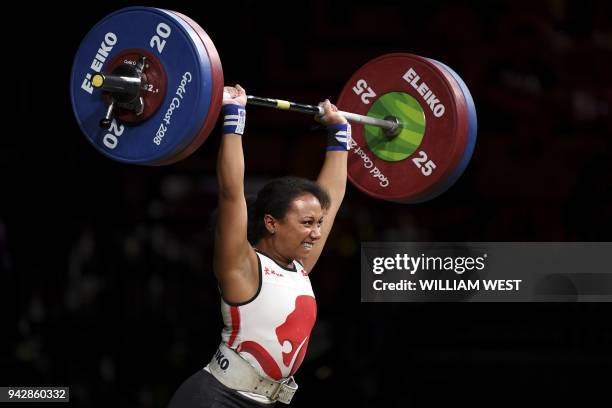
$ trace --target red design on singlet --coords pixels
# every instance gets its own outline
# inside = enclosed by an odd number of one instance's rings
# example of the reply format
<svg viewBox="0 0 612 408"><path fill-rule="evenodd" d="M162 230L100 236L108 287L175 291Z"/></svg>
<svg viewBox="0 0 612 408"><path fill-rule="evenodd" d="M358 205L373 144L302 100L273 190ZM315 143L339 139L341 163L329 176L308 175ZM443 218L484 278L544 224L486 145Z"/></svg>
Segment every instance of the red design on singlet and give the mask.
<svg viewBox="0 0 612 408"><path fill-rule="evenodd" d="M279 381L282 377L280 369L276 363L273 358L262 346L256 342L252 341L245 341L240 344L239 349L240 352L247 352L254 356L266 374L272 378Z"/></svg>
<svg viewBox="0 0 612 408"><path fill-rule="evenodd" d="M288 315L286 321L280 326L276 330L277 337L281 346L288 340L291 345L291 351L287 353L282 352L283 362L286 367L290 367L291 363L296 352L298 353L291 369L291 376L295 373L301 364L308 346L309 336L316 319L316 303L314 297L302 295L296 298L295 307L294 311Z"/></svg>
<svg viewBox="0 0 612 408"><path fill-rule="evenodd" d="M230 309L232 324L232 330L229 341L228 340L228 345L230 348L233 344L235 340L239 330L240 326L240 312L238 307L234 306L233 305Z"/></svg>
<svg viewBox="0 0 612 408"><path fill-rule="evenodd" d="M276 328L275 330L279 344L282 348L284 343L288 341L291 346L291 351L287 353L282 352L283 363L287 368L291 367L290 375L294 374L302 363L308 346L309 336L316 319L316 303L314 298L310 296L303 295L296 297L294 310L288 316L284 323ZM254 356L266 374L277 381L282 378L281 371L274 359L261 345L253 341L243 341L237 349L241 352L247 352ZM295 361L291 364L296 354Z"/></svg>

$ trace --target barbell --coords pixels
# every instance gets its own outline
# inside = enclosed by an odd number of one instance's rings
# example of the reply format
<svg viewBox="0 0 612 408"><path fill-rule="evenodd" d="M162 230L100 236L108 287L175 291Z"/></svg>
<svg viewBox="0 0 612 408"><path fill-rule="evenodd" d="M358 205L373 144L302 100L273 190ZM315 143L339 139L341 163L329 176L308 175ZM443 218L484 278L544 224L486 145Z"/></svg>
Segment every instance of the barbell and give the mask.
<svg viewBox="0 0 612 408"><path fill-rule="evenodd" d="M120 162L154 166L171 164L188 157L206 140L216 124L221 106L224 82L221 61L212 40L195 21L178 12L148 7L128 7L107 15L91 29L79 46L72 67L70 86L72 107L79 126L91 144L104 155ZM345 118L354 124L348 162L348 179L361 191L376 198L407 203L423 202L447 190L465 170L475 146L477 125L476 110L469 90L458 74L439 61L407 53L392 53L369 61L354 73L341 92L336 104ZM250 104L317 115L322 113L322 107L249 95L246 101Z"/></svg>

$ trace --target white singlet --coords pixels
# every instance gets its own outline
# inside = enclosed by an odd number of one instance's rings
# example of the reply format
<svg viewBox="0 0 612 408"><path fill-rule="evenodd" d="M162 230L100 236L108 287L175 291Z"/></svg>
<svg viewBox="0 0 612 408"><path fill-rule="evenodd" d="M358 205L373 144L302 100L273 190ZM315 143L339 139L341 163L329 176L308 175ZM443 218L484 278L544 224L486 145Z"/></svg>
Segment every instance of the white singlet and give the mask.
<svg viewBox="0 0 612 408"><path fill-rule="evenodd" d="M290 376L296 372L303 360L308 344L310 334L316 319L316 302L308 275L300 263L293 260L293 268L283 267L261 252L256 251L259 267L260 285L254 297L247 302L234 304L225 301L222 296L221 308L224 325L222 333L222 341L253 366L260 375L277 381Z"/></svg>

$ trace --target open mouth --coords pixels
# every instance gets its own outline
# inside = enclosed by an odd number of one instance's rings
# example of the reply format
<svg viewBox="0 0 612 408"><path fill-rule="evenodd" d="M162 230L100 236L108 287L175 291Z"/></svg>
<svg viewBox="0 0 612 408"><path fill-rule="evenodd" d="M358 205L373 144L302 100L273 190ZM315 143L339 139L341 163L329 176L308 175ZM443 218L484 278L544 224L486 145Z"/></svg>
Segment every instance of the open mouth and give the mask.
<svg viewBox="0 0 612 408"><path fill-rule="evenodd" d="M310 242L305 242L301 244L303 245L302 246L307 249L312 249L314 244Z"/></svg>

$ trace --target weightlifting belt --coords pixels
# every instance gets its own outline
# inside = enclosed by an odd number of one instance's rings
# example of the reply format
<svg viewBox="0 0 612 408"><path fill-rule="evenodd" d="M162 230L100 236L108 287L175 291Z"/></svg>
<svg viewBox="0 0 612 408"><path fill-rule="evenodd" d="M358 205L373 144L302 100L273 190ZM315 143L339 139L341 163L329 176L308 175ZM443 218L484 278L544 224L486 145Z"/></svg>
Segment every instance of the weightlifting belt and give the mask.
<svg viewBox="0 0 612 408"><path fill-rule="evenodd" d="M276 381L260 376L251 365L234 351L230 349L222 342L208 366L211 373L214 377L224 385L234 390L251 392L265 396L274 401L278 401L285 404L289 404L298 387L292 376L280 381Z"/></svg>

